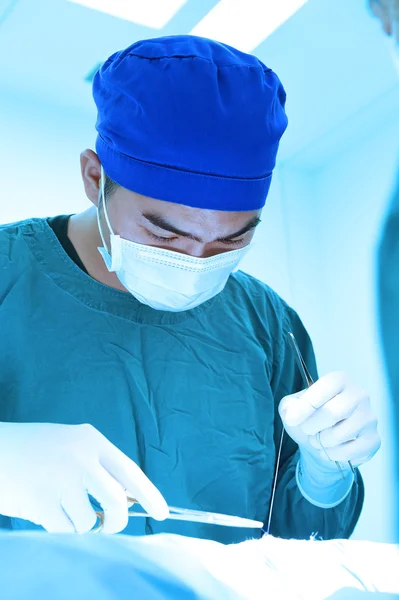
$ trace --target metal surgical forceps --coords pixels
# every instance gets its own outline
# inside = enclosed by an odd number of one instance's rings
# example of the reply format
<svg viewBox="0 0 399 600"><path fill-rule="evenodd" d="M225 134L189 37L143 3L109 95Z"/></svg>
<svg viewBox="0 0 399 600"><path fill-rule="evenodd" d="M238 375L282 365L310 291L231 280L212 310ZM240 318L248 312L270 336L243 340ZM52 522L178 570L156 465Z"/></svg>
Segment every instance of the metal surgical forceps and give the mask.
<svg viewBox="0 0 399 600"><path fill-rule="evenodd" d="M288 332L288 337L294 352L297 363L306 382L308 388L315 383L314 382L304 361L293 333ZM268 534L270 530L271 519L274 501L276 487L283 440L285 431L283 426L276 463L276 467L271 500L269 514L268 524L266 534ZM335 461L343 479L346 478L339 462ZM320 445L328 458L329 458L327 453L320 441L320 437L318 434L317 438ZM349 460L348 463L353 474L356 474L352 464Z"/></svg>

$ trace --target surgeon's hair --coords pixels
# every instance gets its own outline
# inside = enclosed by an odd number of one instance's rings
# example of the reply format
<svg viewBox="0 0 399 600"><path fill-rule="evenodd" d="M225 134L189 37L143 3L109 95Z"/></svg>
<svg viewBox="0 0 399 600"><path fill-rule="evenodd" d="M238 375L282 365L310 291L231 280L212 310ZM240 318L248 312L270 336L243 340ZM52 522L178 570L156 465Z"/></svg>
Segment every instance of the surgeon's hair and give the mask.
<svg viewBox="0 0 399 600"><path fill-rule="evenodd" d="M119 186L116 182L111 179L108 175L104 174L105 175L104 186L104 192L105 198L109 198L115 193Z"/></svg>

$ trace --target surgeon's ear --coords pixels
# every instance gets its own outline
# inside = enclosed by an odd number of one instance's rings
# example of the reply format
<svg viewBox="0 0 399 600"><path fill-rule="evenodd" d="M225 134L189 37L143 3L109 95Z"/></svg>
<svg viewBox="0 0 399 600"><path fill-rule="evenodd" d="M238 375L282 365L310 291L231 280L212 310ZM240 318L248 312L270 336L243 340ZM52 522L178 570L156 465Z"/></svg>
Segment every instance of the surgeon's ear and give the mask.
<svg viewBox="0 0 399 600"><path fill-rule="evenodd" d="M88 149L81 153L80 157L81 171L85 192L89 200L96 206L98 205L98 200L100 183L101 173L101 164L97 155L93 150Z"/></svg>

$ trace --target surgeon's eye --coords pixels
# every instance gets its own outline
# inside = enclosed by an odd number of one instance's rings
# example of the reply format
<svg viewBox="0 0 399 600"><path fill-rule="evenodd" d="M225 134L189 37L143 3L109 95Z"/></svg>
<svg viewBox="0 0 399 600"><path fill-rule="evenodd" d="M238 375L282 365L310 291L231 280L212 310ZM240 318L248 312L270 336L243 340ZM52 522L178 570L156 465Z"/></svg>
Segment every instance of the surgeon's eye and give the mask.
<svg viewBox="0 0 399 600"><path fill-rule="evenodd" d="M149 231L147 231L147 232L149 236L150 237L155 240L164 243L169 243L176 239L176 237L163 237L156 235Z"/></svg>
<svg viewBox="0 0 399 600"><path fill-rule="evenodd" d="M236 240L223 240L223 243L229 245L239 245L243 243L244 242L244 238L243 237Z"/></svg>

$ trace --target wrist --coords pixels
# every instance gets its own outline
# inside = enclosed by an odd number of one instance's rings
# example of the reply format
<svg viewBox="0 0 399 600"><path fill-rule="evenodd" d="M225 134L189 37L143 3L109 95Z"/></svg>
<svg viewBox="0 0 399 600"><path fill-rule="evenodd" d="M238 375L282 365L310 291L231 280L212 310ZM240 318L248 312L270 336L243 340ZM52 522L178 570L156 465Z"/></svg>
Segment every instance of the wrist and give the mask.
<svg viewBox="0 0 399 600"><path fill-rule="evenodd" d="M332 508L342 502L350 492L355 479L353 474L348 465L340 463L342 473L334 461L329 462L320 460L308 451L300 448L299 457L296 469L296 479L298 487L304 497L313 504L322 508Z"/></svg>

